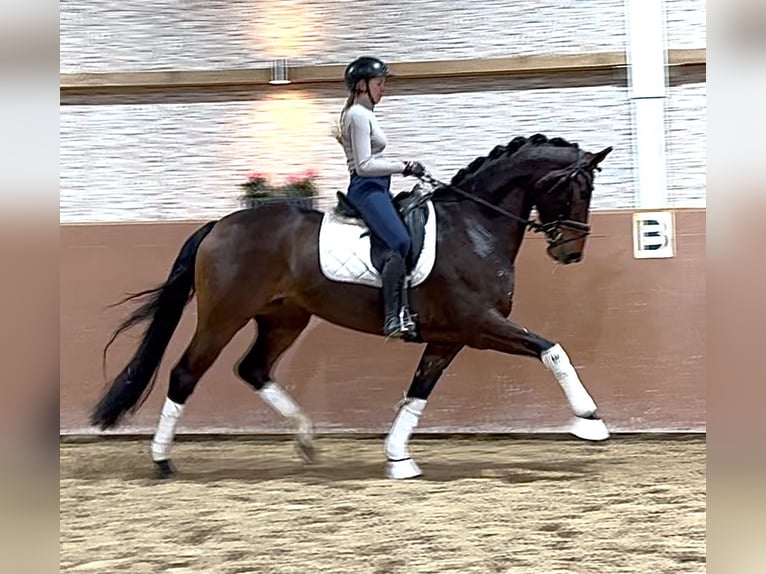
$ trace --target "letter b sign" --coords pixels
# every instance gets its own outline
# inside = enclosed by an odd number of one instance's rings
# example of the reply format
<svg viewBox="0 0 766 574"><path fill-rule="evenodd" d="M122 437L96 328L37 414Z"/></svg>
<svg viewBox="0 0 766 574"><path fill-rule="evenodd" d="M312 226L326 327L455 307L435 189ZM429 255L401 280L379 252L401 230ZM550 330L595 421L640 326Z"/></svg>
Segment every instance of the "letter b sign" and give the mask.
<svg viewBox="0 0 766 574"><path fill-rule="evenodd" d="M660 212L641 212L633 214L633 241L635 258L668 258L674 256L674 221L673 212L668 211Z"/></svg>

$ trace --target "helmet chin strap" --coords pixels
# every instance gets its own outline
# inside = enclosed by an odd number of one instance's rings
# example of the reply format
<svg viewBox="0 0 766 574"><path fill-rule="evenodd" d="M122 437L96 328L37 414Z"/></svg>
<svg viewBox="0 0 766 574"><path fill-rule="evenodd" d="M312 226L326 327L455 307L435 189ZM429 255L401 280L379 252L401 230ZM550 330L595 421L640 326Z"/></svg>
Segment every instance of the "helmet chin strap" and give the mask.
<svg viewBox="0 0 766 574"><path fill-rule="evenodd" d="M375 102L371 92L370 89L369 82L369 78L365 78L365 84L367 92L366 92L370 101L372 108L373 110L377 102Z"/></svg>
<svg viewBox="0 0 766 574"><path fill-rule="evenodd" d="M355 89L356 97L363 94L367 94L368 99L373 110L377 102L373 98L370 89L369 82L369 78L365 78L366 91L362 91Z"/></svg>

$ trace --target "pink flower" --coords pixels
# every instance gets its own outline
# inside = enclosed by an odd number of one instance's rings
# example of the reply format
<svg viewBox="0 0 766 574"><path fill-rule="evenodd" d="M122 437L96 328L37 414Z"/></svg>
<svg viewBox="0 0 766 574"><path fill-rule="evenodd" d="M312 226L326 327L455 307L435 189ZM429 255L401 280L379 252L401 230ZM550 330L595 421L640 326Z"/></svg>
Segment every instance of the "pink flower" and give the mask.
<svg viewBox="0 0 766 574"><path fill-rule="evenodd" d="M247 177L249 181L259 180L260 179L264 180L268 178L267 177L265 173L259 172L250 172Z"/></svg>
<svg viewBox="0 0 766 574"><path fill-rule="evenodd" d="M298 183L306 181L315 179L318 174L316 170L312 169L308 169L296 175L292 175L287 178L287 183L292 184Z"/></svg>

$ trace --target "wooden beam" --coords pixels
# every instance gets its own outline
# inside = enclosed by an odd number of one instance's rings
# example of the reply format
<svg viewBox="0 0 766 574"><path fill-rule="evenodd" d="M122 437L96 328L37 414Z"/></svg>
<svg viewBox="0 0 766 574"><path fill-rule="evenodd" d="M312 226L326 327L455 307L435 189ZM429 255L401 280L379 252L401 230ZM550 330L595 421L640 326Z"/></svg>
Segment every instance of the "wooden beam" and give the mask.
<svg viewBox="0 0 766 574"><path fill-rule="evenodd" d="M391 64L392 73L404 79L517 74L536 72L589 70L618 68L625 65L625 58L622 52L598 53L566 55L540 55L485 59L402 63Z"/></svg>
<svg viewBox="0 0 766 574"><path fill-rule="evenodd" d="M561 55L538 55L501 58L450 60L390 63L390 67L397 79L419 79L509 75L567 71L571 72L615 69L627 67L624 52L604 52L600 53ZM150 71L60 74L60 92L76 91L80 93L92 90L107 90L161 88L202 88L235 86L242 87L268 85L270 77L270 68L208 70L200 71ZM295 66L289 68L289 78L293 84L321 84L342 82L344 65L325 65L321 66ZM705 65L706 54L703 50L669 50L668 65Z"/></svg>
<svg viewBox="0 0 766 574"><path fill-rule="evenodd" d="M668 50L668 66L691 65L706 65L706 49L682 49Z"/></svg>
<svg viewBox="0 0 766 574"><path fill-rule="evenodd" d="M251 85L268 84L270 77L270 70L262 68L240 69L193 71L155 71L88 73L60 74L60 87L62 91L71 89L96 88L148 88L171 87L198 87L222 85Z"/></svg>

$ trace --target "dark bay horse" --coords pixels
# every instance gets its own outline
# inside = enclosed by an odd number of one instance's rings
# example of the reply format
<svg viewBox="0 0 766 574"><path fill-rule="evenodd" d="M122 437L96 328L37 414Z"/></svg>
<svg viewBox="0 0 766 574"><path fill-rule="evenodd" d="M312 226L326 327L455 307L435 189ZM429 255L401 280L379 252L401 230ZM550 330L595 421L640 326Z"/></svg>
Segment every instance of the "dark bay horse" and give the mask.
<svg viewBox="0 0 766 574"><path fill-rule="evenodd" d="M564 264L580 262L585 247L595 170L613 148L592 154L565 140L538 135L515 139L459 171L449 184L438 186L431 196L437 216L437 259L429 277L411 291L410 304L418 316L419 330L426 348L385 442L388 477L407 478L421 474L406 447L438 379L464 346L537 358L552 372L567 397L575 417L571 433L588 440L605 440L609 433L562 346L507 320L511 311L515 276L514 262L528 226L546 234L548 256ZM318 257L318 235L323 213L282 204L272 204L231 214L201 227L184 243L164 285L125 298L143 302L117 329L106 347L124 330L149 320L135 355L113 380L91 414L91 423L105 430L118 424L125 414L138 408L149 393L164 353L186 306L196 292L198 317L194 338L171 372L169 388L152 445L152 457L162 475L171 475L170 451L178 419L197 384L235 334L251 320L257 324L257 337L235 370L274 410L295 422L299 452L309 461L313 454L311 420L271 375L277 360L299 336L314 315L341 326L372 334L381 334L382 312L379 288L329 281L321 272ZM534 207L540 221L528 221Z"/></svg>

